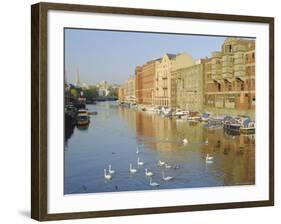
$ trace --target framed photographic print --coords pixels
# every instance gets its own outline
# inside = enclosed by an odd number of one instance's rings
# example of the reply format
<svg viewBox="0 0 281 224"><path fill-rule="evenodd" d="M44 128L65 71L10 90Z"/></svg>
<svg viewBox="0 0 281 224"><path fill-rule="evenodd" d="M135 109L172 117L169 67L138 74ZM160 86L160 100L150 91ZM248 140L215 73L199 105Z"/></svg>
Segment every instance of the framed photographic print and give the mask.
<svg viewBox="0 0 281 224"><path fill-rule="evenodd" d="M131 215L264 206L272 206L274 202L274 18L264 17L126 8L48 3L32 4L32 68L32 218L42 221L64 219Z"/></svg>

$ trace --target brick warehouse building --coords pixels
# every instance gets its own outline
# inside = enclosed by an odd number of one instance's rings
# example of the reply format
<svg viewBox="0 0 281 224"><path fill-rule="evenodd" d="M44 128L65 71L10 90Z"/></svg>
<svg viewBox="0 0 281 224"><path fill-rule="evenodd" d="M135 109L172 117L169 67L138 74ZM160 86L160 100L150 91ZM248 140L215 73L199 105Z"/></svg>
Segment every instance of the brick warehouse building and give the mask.
<svg viewBox="0 0 281 224"><path fill-rule="evenodd" d="M141 66L137 66L135 70L136 93L136 102L139 104L150 105L152 104L154 87L155 71L155 60L152 60Z"/></svg>
<svg viewBox="0 0 281 224"><path fill-rule="evenodd" d="M204 67L204 107L211 111L218 113L237 114L237 110L241 112L241 114L248 115L254 118L255 108L255 41L253 40L233 38L226 38L221 48L221 51L213 52L211 58L204 59L203 63Z"/></svg>

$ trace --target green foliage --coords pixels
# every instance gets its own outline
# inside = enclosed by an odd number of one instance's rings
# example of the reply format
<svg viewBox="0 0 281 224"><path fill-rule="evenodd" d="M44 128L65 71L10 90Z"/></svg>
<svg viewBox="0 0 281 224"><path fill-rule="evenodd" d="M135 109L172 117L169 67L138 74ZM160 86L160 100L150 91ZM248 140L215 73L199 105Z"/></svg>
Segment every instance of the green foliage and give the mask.
<svg viewBox="0 0 281 224"><path fill-rule="evenodd" d="M116 88L109 88L109 92L108 96L113 97L117 97L118 95L118 89Z"/></svg>
<svg viewBox="0 0 281 224"><path fill-rule="evenodd" d="M77 89L73 88L70 89L70 95L71 93L72 97L77 98L79 97L79 93L78 93Z"/></svg>
<svg viewBox="0 0 281 224"><path fill-rule="evenodd" d="M84 96L88 99L91 99L98 96L98 92L96 87L91 87L88 89L84 89L83 92Z"/></svg>

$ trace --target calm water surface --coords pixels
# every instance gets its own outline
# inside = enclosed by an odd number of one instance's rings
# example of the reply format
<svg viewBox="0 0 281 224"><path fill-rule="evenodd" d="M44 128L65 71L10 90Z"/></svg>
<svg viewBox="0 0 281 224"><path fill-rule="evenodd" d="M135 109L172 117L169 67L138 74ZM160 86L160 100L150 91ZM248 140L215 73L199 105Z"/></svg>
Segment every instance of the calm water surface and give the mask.
<svg viewBox="0 0 281 224"><path fill-rule="evenodd" d="M98 115L91 116L91 123L87 129L75 129L72 135L65 144L64 194L123 191L204 187L255 184L255 136L234 136L224 133L223 129L207 129L203 123L195 123L162 117L158 115L119 107L116 102L102 102L95 105L88 105L89 111L97 111ZM111 180L105 180L103 171L110 163L115 172ZM152 180L160 184L160 187L150 187L149 178L145 176L145 168L154 173ZM156 166L159 159L173 166L178 165L179 169L160 167ZM130 162L139 172L130 175L129 169ZM208 152L213 158L213 163L206 163L205 158ZM175 177L170 181L162 180L163 170L165 175ZM138 156L144 162L144 166L137 166ZM189 141L185 146L182 141L185 137ZM136 147L139 146L140 153L136 154ZM204 143L208 139L208 144Z"/></svg>

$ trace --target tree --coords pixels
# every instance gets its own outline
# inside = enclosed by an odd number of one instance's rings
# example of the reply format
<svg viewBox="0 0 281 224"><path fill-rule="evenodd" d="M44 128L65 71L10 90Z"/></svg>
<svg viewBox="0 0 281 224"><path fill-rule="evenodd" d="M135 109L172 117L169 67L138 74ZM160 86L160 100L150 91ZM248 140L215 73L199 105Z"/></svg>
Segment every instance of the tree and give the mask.
<svg viewBox="0 0 281 224"><path fill-rule="evenodd" d="M113 97L117 97L118 95L118 90L119 89L110 87L109 89L109 93L108 96Z"/></svg>
<svg viewBox="0 0 281 224"><path fill-rule="evenodd" d="M98 91L96 87L93 86L89 88L89 91L92 93L92 97L97 97L98 95Z"/></svg>
<svg viewBox="0 0 281 224"><path fill-rule="evenodd" d="M77 98L79 97L79 93L78 93L77 89L73 88L70 89L70 95L71 93L72 97Z"/></svg>
<svg viewBox="0 0 281 224"><path fill-rule="evenodd" d="M87 89L85 90L83 90L84 95L86 98L87 99L92 99L94 95L92 91Z"/></svg>

